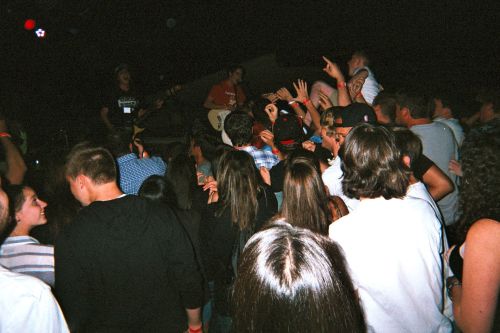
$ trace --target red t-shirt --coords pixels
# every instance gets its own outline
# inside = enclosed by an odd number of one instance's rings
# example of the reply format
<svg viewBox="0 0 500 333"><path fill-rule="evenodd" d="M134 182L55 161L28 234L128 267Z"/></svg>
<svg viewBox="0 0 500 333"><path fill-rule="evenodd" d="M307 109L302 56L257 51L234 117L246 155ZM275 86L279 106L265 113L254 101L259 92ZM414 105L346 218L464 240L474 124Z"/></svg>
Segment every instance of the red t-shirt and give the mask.
<svg viewBox="0 0 500 333"><path fill-rule="evenodd" d="M227 80L225 80L213 86L210 91L209 94L213 101L217 105L225 105L230 106L237 102L237 104L241 104L245 102L246 97L243 91L240 86L236 86L236 88Z"/></svg>

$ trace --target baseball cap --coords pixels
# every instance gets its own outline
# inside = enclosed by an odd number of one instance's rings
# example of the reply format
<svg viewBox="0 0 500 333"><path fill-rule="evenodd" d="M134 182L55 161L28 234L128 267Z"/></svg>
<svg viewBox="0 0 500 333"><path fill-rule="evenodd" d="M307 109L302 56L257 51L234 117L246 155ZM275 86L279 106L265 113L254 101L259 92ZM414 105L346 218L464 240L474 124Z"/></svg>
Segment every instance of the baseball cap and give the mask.
<svg viewBox="0 0 500 333"><path fill-rule="evenodd" d="M274 141L279 145L289 147L295 146L302 143L304 136L304 132L302 126L302 120L295 115L291 114L281 114L276 120L273 126Z"/></svg>
<svg viewBox="0 0 500 333"><path fill-rule="evenodd" d="M376 116L372 108L368 105L364 103L353 103L341 109L340 116L341 122L336 121L335 126L340 127L353 127L359 124L364 123L373 124L373 125L377 124Z"/></svg>

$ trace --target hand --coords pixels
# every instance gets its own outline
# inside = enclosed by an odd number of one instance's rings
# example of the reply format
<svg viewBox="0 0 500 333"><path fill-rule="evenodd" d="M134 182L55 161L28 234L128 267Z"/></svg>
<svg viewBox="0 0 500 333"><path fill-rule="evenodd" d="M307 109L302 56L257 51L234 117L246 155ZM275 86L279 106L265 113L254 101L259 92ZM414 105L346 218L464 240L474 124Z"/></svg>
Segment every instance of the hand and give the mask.
<svg viewBox="0 0 500 333"><path fill-rule="evenodd" d="M284 88L280 88L276 93L276 94L280 100L283 100L289 102L293 101L294 99L288 90L289 89L282 87Z"/></svg>
<svg viewBox="0 0 500 333"><path fill-rule="evenodd" d="M344 77L342 73L336 63L333 62L324 56L322 58L326 63L325 67L323 69L328 75L337 80L337 82L344 82Z"/></svg>
<svg viewBox="0 0 500 333"><path fill-rule="evenodd" d="M300 79L297 81L297 85L296 83L293 83L293 85L297 93L297 99L302 102L309 99L308 89L307 84L306 82Z"/></svg>
<svg viewBox="0 0 500 333"><path fill-rule="evenodd" d="M305 149L310 151L313 152L315 151L316 147L315 143L309 140L302 142L302 147Z"/></svg>
<svg viewBox="0 0 500 333"><path fill-rule="evenodd" d="M274 140L274 135L271 131L267 130L261 131L259 135L263 142L270 146L274 148L275 147Z"/></svg>
<svg viewBox="0 0 500 333"><path fill-rule="evenodd" d="M333 105L329 97L321 91L318 92L319 99L319 103L323 110L326 110L332 107L333 107Z"/></svg>
<svg viewBox="0 0 500 333"><path fill-rule="evenodd" d="M209 190L209 193L208 204L213 203L218 201L218 195L217 186L217 182L214 180L208 180L203 187L203 189L204 191Z"/></svg>
<svg viewBox="0 0 500 333"><path fill-rule="evenodd" d="M279 100L279 98L276 93L266 93L261 95L262 97L267 99L268 100L272 103L274 103Z"/></svg>
<svg viewBox="0 0 500 333"><path fill-rule="evenodd" d="M464 176L463 175L462 168L460 163L453 159L449 161L449 171L460 177Z"/></svg>
<svg viewBox="0 0 500 333"><path fill-rule="evenodd" d="M268 185L271 185L271 179L269 170L263 166L261 166L259 170L262 178L264 182Z"/></svg>
<svg viewBox="0 0 500 333"><path fill-rule="evenodd" d="M264 109L264 110L268 116L271 122L274 123L278 117L278 110L277 106L271 103L267 105L266 105Z"/></svg>

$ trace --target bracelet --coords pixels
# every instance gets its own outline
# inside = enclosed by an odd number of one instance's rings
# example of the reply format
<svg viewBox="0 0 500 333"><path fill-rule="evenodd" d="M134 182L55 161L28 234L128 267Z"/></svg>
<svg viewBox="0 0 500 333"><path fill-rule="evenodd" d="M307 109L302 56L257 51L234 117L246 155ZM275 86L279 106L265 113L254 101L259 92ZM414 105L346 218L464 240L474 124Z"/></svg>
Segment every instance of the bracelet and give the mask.
<svg viewBox="0 0 500 333"><path fill-rule="evenodd" d="M341 81L337 83L337 88L339 89L346 88L346 83L347 82Z"/></svg>
<svg viewBox="0 0 500 333"><path fill-rule="evenodd" d="M281 152L277 149L272 149L272 153L275 155L277 155Z"/></svg>
<svg viewBox="0 0 500 333"><path fill-rule="evenodd" d="M189 333L197 333L202 332L202 326L199 326L201 327L194 329L190 327L192 326L189 326L188 329Z"/></svg>
<svg viewBox="0 0 500 333"><path fill-rule="evenodd" d="M0 137L4 137L11 138L11 135L9 133L5 132L0 132Z"/></svg>
<svg viewBox="0 0 500 333"><path fill-rule="evenodd" d="M292 105L298 102L294 100L291 101L287 103L290 105Z"/></svg>
<svg viewBox="0 0 500 333"><path fill-rule="evenodd" d="M305 105L309 102L310 102L310 99L306 99L304 100L303 101L304 106Z"/></svg>

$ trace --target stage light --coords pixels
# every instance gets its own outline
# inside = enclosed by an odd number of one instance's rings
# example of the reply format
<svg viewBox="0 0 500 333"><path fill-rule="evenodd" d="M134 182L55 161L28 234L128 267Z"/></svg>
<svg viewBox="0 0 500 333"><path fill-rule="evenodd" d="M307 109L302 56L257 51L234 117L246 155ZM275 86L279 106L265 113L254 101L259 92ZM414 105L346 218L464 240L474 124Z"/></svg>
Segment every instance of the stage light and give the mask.
<svg viewBox="0 0 500 333"><path fill-rule="evenodd" d="M44 38L46 34L45 30L44 30L40 28L36 30L35 33L38 38Z"/></svg>
<svg viewBox="0 0 500 333"><path fill-rule="evenodd" d="M36 21L33 19L27 19L26 21L25 19L24 26L25 30L27 30L29 31L34 29L36 25Z"/></svg>

